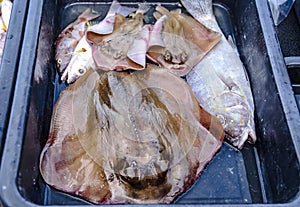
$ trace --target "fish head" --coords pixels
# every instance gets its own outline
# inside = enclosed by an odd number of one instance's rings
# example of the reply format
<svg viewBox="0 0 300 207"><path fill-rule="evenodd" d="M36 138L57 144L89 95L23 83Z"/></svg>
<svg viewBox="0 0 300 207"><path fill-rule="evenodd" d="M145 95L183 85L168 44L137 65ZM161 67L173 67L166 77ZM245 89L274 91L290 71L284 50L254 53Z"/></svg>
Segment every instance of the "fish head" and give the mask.
<svg viewBox="0 0 300 207"><path fill-rule="evenodd" d="M163 57L162 60L166 62L166 63L178 65L183 64L185 64L187 60L188 56L187 52L184 50L171 50L174 48L166 48L163 53L162 56Z"/></svg>
<svg viewBox="0 0 300 207"><path fill-rule="evenodd" d="M63 72L67 67L71 58L71 56L66 56L62 57L58 57L56 60L56 66L58 69L58 71Z"/></svg>
<svg viewBox="0 0 300 207"><path fill-rule="evenodd" d="M80 77L84 75L86 73L87 69L84 65L80 64L76 65L76 68L73 67L71 71L68 75L67 83L69 84L74 82L75 81Z"/></svg>
<svg viewBox="0 0 300 207"><path fill-rule="evenodd" d="M231 91L227 91L216 97L215 96L214 103L213 112L222 124L226 132L226 137L234 147L241 149L245 142L248 140L255 142L256 138L255 133L252 129L252 125L251 121L252 119L250 115L249 109L246 98L235 92Z"/></svg>
<svg viewBox="0 0 300 207"><path fill-rule="evenodd" d="M150 38L150 42L147 53L148 57L163 66L171 72L179 76L184 76L203 58L205 54L217 44L220 38L220 34L210 30L194 19L184 14L179 10L168 11L167 9L161 6L157 6L154 15L157 21L153 27L151 34L153 38Z"/></svg>

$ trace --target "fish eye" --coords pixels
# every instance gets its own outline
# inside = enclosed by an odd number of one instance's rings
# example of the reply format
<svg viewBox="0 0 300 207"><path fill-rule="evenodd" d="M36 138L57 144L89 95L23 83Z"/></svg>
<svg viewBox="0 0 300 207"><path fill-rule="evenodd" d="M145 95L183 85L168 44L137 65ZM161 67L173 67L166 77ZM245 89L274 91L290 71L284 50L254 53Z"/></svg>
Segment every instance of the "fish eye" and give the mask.
<svg viewBox="0 0 300 207"><path fill-rule="evenodd" d="M165 61L170 62L171 62L172 58L172 57L171 53L167 50L168 51L165 51L164 57Z"/></svg>
<svg viewBox="0 0 300 207"><path fill-rule="evenodd" d="M223 115L219 114L216 115L219 120L224 127L226 124L226 119Z"/></svg>
<svg viewBox="0 0 300 207"><path fill-rule="evenodd" d="M62 60L61 59L57 59L57 63L59 66L62 62Z"/></svg>
<svg viewBox="0 0 300 207"><path fill-rule="evenodd" d="M85 69L80 68L79 70L78 68L78 72L81 76L82 75L85 73Z"/></svg>
<svg viewBox="0 0 300 207"><path fill-rule="evenodd" d="M184 51L181 55L180 60L181 58L181 63L185 63L187 60L187 55Z"/></svg>

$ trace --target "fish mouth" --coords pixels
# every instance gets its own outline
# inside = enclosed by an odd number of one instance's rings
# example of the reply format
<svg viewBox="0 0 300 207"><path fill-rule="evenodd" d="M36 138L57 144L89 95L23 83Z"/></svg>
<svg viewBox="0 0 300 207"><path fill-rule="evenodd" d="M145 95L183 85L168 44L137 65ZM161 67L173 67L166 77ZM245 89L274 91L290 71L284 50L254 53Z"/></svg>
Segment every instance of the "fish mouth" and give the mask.
<svg viewBox="0 0 300 207"><path fill-rule="evenodd" d="M247 141L251 143L255 143L257 139L255 132L251 129L247 127L243 130L243 131L240 136L236 137L233 137L226 133L226 138L232 146L238 149L239 150L241 150L246 142Z"/></svg>
<svg viewBox="0 0 300 207"><path fill-rule="evenodd" d="M120 174L116 174L116 175L121 181L126 183L130 185L132 187L138 190L146 189L147 188L151 186L158 186L163 184L166 183L167 179L167 171L162 171L164 172L159 173L156 175L149 175L142 178L138 177L131 177L124 175Z"/></svg>

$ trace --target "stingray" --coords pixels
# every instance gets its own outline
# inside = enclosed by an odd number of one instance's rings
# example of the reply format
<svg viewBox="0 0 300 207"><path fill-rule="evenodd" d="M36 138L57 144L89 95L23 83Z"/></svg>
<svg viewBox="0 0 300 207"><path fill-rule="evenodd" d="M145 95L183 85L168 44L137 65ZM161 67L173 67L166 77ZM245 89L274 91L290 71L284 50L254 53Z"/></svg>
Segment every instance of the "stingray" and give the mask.
<svg viewBox="0 0 300 207"><path fill-rule="evenodd" d="M40 155L40 172L46 183L57 189L85 199L95 204L148 203L170 203L181 194L191 187L205 167L221 147L224 136L224 132L221 124L217 118L208 113L200 107L191 90L184 80L170 73L164 69L147 67L145 70L132 72L127 71L119 72L114 71L104 72L89 70L83 76L61 93L53 112L48 140Z"/></svg>
<svg viewBox="0 0 300 207"><path fill-rule="evenodd" d="M116 10L115 6L111 7L105 19L97 25L95 25L87 31L87 39L92 47L93 58L97 67L98 68L105 71L114 70L125 70L130 69L141 70L145 68L146 62L146 53L151 27L151 25L144 25L144 15L150 7L145 4L140 4L138 9L133 13L128 16L125 16L130 13L120 12L125 9ZM128 8L123 6L122 8ZM129 8L127 11L131 11Z"/></svg>
<svg viewBox="0 0 300 207"><path fill-rule="evenodd" d="M187 15L182 13L180 9L170 11L160 5L156 7L154 15L157 20L152 29L148 46L147 57L156 63L164 67L176 75L183 76L187 74L219 41L221 37L221 34L209 29L193 18Z"/></svg>

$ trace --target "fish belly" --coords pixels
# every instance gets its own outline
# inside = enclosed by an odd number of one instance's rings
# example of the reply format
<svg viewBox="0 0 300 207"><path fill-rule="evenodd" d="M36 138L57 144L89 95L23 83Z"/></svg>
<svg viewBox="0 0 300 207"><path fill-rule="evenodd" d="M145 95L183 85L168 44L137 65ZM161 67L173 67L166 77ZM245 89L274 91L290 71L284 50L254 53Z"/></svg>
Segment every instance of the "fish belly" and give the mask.
<svg viewBox="0 0 300 207"><path fill-rule="evenodd" d="M220 41L193 69L187 76L187 81L191 87L197 98L200 105L204 107L209 112L217 116L222 123L228 136L229 141L240 150L247 139L255 143L256 139L254 121L254 106L252 94L249 81L246 72L237 52L236 48L233 47L222 34L222 37ZM216 21L212 19L205 24L215 30L221 32Z"/></svg>

